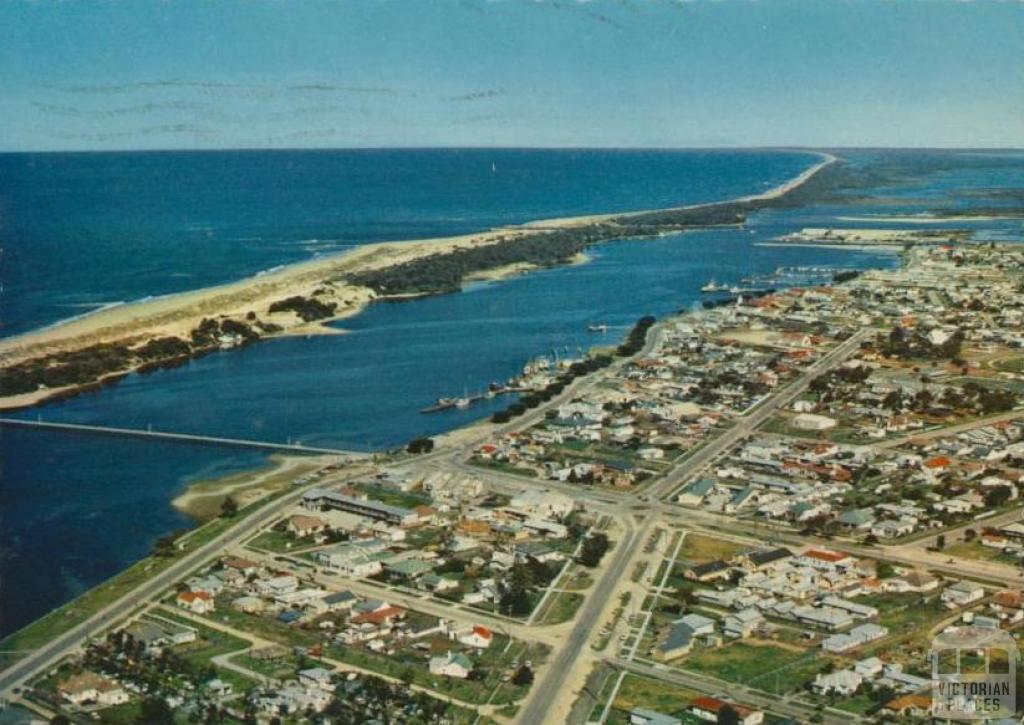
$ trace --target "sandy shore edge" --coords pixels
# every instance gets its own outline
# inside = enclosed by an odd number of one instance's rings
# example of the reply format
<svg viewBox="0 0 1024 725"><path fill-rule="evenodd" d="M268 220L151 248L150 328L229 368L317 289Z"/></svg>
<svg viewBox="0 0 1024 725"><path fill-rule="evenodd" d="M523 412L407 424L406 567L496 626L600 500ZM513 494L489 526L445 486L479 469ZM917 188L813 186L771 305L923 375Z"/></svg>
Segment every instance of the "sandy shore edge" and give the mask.
<svg viewBox="0 0 1024 725"><path fill-rule="evenodd" d="M229 318L243 320L251 312L281 328L280 332L264 335L263 339L286 335L305 335L339 331L325 324L353 316L378 297L371 289L328 281L344 275L380 269L432 255L501 242L543 229L560 229L583 226L616 218L625 219L650 212L639 211L532 221L527 224L450 237L366 244L337 254L291 264L230 283L115 306L0 341L0 366L10 366L27 360L109 342L136 344L154 338L172 336L187 339L192 329L204 318ZM314 296L337 305L334 317L306 324L292 312L269 314L266 310L272 302L292 296ZM702 209L720 204L774 199L794 190L838 158L823 152L814 152L822 159L797 176L765 192L729 200L676 207L667 210ZM30 406L59 394L67 394L79 385L59 390L45 389L0 399L0 410ZM531 271L528 265L509 265L481 273L466 281L493 281ZM572 262L585 262L585 256Z"/></svg>

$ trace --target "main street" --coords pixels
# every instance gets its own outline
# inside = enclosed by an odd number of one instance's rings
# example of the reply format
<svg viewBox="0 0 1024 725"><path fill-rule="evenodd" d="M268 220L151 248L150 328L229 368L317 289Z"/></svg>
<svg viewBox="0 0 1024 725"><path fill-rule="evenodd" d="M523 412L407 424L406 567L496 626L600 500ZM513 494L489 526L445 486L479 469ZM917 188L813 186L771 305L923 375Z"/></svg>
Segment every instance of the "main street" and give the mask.
<svg viewBox="0 0 1024 725"><path fill-rule="evenodd" d="M870 329L862 329L838 345L803 371L796 380L758 405L753 412L738 419L734 426L707 444L677 468L650 487L647 492L653 497L660 497L669 494L741 440L746 437L778 411L791 403L803 393L815 378L837 367L867 339L875 332Z"/></svg>

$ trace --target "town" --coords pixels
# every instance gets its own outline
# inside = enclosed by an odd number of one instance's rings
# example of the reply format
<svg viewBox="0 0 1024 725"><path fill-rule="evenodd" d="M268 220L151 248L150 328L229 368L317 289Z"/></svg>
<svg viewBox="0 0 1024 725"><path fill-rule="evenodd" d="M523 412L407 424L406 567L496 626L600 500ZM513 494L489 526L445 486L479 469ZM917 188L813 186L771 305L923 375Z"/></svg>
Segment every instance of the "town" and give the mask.
<svg viewBox="0 0 1024 725"><path fill-rule="evenodd" d="M520 381L531 400L464 431L370 458L324 457L241 508L226 499L221 515L189 535L157 544L146 586L111 597L95 617L49 632L55 647L9 663L18 676L10 700L57 722L524 722L556 721L650 725L707 722L867 722L931 717L929 642L938 632L964 624L1018 635L1024 621L1024 324L1024 253L1012 247L930 235L926 242L902 240L900 267L854 274L824 286L785 289L639 324L623 346L574 360L536 362Z"/></svg>

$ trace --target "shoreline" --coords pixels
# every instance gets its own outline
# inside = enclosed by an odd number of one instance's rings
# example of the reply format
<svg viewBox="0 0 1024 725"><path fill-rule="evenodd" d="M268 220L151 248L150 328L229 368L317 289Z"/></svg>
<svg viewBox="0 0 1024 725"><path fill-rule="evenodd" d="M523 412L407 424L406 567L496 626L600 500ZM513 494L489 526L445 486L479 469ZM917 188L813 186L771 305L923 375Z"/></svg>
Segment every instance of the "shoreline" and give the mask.
<svg viewBox="0 0 1024 725"><path fill-rule="evenodd" d="M513 242L531 241L538 235L576 233L583 238L582 246L665 230L662 222L650 223L645 217L705 211L711 212L776 200L798 188L839 158L823 152L813 152L821 159L795 177L764 192L727 200L653 210L549 219L468 234L436 238L372 243L334 254L285 265L232 282L108 307L0 341L0 363L6 370L16 366L50 368L77 353L98 346L120 345L120 352L135 362L108 369L90 379L71 384L22 390L0 397L0 410L22 409L111 383L128 374L165 365L176 365L217 350L215 345L142 362L134 355L149 342L174 338L188 349L187 341L205 321L254 324L254 332L265 324L269 331L256 334L250 342L292 335L343 333L326 325L358 314L371 302L382 299L399 299L415 295L381 293L366 284L351 283L349 276L370 275L435 258ZM468 272L461 281L494 281L549 265L518 262ZM272 305L291 298L317 303L331 311L311 321L288 309L272 311ZM713 216L706 224L687 218L675 222L669 232L722 224ZM579 251L556 263L580 263ZM622 224L646 225L618 228ZM596 226L605 236L593 233ZM419 294L437 293L428 289Z"/></svg>
<svg viewBox="0 0 1024 725"><path fill-rule="evenodd" d="M228 497L234 498L240 510L284 487L290 486L293 478L319 468L336 459L332 456L299 456L272 454L262 466L211 478L198 479L191 482L169 502L172 507L195 521L197 527L219 517L221 503Z"/></svg>

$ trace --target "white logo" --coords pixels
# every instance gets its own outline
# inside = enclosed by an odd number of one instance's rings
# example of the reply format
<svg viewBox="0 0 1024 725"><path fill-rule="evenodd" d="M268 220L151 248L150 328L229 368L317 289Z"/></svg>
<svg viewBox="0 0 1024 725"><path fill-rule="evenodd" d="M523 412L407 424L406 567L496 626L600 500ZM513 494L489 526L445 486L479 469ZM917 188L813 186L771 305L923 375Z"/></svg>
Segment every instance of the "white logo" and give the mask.
<svg viewBox="0 0 1024 725"><path fill-rule="evenodd" d="M1016 710L1015 675L1018 651L1013 637L1003 630L969 626L948 628L933 639L930 652L932 667L932 716L939 718L962 719L983 719L1011 717Z"/></svg>

